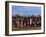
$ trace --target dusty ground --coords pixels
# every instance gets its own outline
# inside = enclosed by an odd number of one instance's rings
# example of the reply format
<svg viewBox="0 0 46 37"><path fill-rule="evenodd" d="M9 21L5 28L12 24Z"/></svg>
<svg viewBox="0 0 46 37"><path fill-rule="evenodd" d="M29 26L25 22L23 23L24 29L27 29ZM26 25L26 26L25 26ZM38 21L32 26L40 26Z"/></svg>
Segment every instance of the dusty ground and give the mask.
<svg viewBox="0 0 46 37"><path fill-rule="evenodd" d="M29 26L25 27L17 27L17 28L13 26L12 29L13 31L17 31L28 30L40 30L41 28L42 27L38 25L35 27L34 25L30 27Z"/></svg>

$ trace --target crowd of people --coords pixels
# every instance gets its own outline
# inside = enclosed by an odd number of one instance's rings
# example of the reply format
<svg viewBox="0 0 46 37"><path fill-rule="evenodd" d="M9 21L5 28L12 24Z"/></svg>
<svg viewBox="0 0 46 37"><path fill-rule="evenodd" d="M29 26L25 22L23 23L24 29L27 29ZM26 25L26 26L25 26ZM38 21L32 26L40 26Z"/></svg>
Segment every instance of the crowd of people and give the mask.
<svg viewBox="0 0 46 37"><path fill-rule="evenodd" d="M30 17L26 16L24 17L22 16L14 16L16 17L12 17L12 25L14 25L16 27L25 27L29 26L30 27L34 25L37 26L37 25L41 26L41 16L28 16Z"/></svg>

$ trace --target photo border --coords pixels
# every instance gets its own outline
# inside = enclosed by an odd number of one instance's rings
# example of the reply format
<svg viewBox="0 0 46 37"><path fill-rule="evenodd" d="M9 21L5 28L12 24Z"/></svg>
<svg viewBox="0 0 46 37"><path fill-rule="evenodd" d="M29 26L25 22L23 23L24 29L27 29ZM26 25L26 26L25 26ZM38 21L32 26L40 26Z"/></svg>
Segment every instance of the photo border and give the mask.
<svg viewBox="0 0 46 37"><path fill-rule="evenodd" d="M45 3L41 3L33 2L26 2L14 1L5 1L5 35L8 36L14 36L18 35L16 36L21 35L27 35L38 34L45 34ZM33 4L39 4L44 6L44 32L42 33L34 33L22 34L13 34L9 35L9 3L22 3Z"/></svg>

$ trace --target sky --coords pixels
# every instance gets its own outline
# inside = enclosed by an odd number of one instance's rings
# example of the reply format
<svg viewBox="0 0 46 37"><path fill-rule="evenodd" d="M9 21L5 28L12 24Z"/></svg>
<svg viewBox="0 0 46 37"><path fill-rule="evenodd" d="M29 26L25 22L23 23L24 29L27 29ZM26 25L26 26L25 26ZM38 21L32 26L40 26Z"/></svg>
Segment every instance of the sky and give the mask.
<svg viewBox="0 0 46 37"><path fill-rule="evenodd" d="M37 7L31 6L17 6L13 5L12 8L12 16L14 16L18 14L18 15L23 16L32 16L32 15L36 16L41 15L41 7Z"/></svg>

